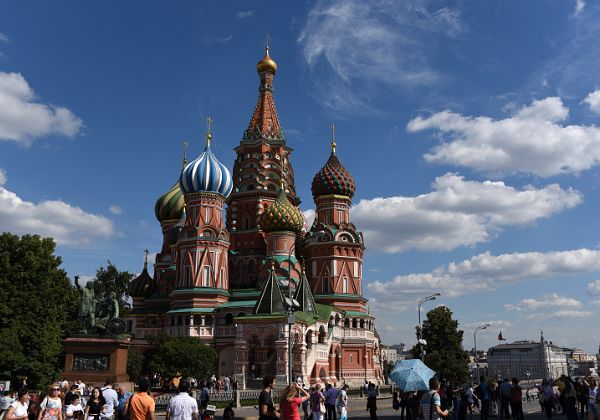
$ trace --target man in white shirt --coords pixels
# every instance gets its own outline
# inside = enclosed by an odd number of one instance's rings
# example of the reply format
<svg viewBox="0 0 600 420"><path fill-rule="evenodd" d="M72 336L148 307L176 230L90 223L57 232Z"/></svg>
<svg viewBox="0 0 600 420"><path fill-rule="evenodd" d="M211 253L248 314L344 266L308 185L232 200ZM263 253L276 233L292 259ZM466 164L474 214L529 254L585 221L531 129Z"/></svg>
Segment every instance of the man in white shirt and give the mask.
<svg viewBox="0 0 600 420"><path fill-rule="evenodd" d="M189 394L190 385L187 380L182 379L180 382L178 387L179 393L171 399L167 408L165 420L198 420L199 411L196 399L192 398Z"/></svg>
<svg viewBox="0 0 600 420"><path fill-rule="evenodd" d="M85 389L85 384L80 380L78 380L77 383L80 395L85 395L86 387Z"/></svg>
<svg viewBox="0 0 600 420"><path fill-rule="evenodd" d="M115 418L115 410L118 405L118 396L117 392L113 388L113 384L107 381L102 389L102 395L106 402L105 407L106 409L102 417L104 419L110 420Z"/></svg>

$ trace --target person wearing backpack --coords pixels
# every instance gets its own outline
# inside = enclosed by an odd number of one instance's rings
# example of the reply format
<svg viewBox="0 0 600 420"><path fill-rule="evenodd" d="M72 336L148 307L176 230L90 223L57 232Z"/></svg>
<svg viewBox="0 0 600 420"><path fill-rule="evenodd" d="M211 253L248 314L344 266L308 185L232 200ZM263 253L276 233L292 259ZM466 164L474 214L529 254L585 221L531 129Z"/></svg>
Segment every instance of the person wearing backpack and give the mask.
<svg viewBox="0 0 600 420"><path fill-rule="evenodd" d="M207 408L210 397L208 390L207 390L204 382L200 382L200 414L202 415L203 411Z"/></svg>
<svg viewBox="0 0 600 420"><path fill-rule="evenodd" d="M478 386L475 391L476 396L481 402L481 407L480 414L481 420L487 420L489 416L490 404L490 389L489 385L485 381L484 375L480 377L480 382Z"/></svg>
<svg viewBox="0 0 600 420"><path fill-rule="evenodd" d="M523 408L522 403L522 388L519 384L518 378L514 377L512 379L512 389L511 400L510 404L511 406L512 420L524 420Z"/></svg>
<svg viewBox="0 0 600 420"><path fill-rule="evenodd" d="M438 391L441 383L434 377L429 380L429 387L430 391L424 394L420 402L419 413L423 420L438 420L443 417L448 417L450 411L441 409L441 400Z"/></svg>
<svg viewBox="0 0 600 420"><path fill-rule="evenodd" d="M563 411L566 415L568 420L577 420L577 416L576 403L577 395L574 383L572 382L571 378L565 375L561 375L558 386L559 386L559 390L564 401L563 406Z"/></svg>

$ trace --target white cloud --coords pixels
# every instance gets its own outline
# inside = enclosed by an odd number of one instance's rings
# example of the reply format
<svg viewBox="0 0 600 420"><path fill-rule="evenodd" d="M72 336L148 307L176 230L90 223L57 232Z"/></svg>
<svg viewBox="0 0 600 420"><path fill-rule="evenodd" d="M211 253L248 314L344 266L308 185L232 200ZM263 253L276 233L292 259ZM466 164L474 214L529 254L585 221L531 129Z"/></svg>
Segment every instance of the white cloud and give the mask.
<svg viewBox="0 0 600 420"><path fill-rule="evenodd" d="M528 315L523 318L529 320L535 320L558 319L578 319L590 317L593 313L590 311L568 310L560 310L555 312L545 313L537 313Z"/></svg>
<svg viewBox="0 0 600 420"><path fill-rule="evenodd" d="M111 205L109 208L109 210L112 214L117 215L121 214L122 213L122 209L120 206L116 205Z"/></svg>
<svg viewBox="0 0 600 420"><path fill-rule="evenodd" d="M6 183L7 179L6 175L6 171L1 168L0 169L0 186L2 186Z"/></svg>
<svg viewBox="0 0 600 420"><path fill-rule="evenodd" d="M83 126L83 122L69 110L63 107L35 102L36 98L35 93L21 74L0 72L0 140L13 141L26 145L30 144L34 139L53 134L63 135L71 138L78 134Z"/></svg>
<svg viewBox="0 0 600 420"><path fill-rule="evenodd" d="M503 330L507 328L512 326L512 322L505 320L484 320L476 322L471 322L464 324L464 329L472 329L476 328L485 324L489 324L488 331L492 329L499 329Z"/></svg>
<svg viewBox="0 0 600 420"><path fill-rule="evenodd" d="M583 12L586 5L586 1L584 0L576 0L576 3L575 8L573 14L573 16L577 16L581 14Z"/></svg>
<svg viewBox="0 0 600 420"><path fill-rule="evenodd" d="M85 212L80 208L58 200L49 200L36 203L25 201L14 193L0 186L0 232L5 231L17 234L38 234L45 237L53 237L58 244L65 245L73 245L86 244L98 238L107 238L113 236L115 232L112 221L103 216Z"/></svg>
<svg viewBox="0 0 600 420"><path fill-rule="evenodd" d="M522 300L516 304L504 304L505 308L509 310L520 311L534 311L542 309L561 308L566 308L577 309L581 308L582 304L579 300L555 293L543 295L541 299L527 298Z"/></svg>
<svg viewBox="0 0 600 420"><path fill-rule="evenodd" d="M544 177L567 173L576 173L592 168L600 162L600 128L595 126L575 125L563 125L559 123L568 117L569 110L558 97L549 97L541 100L534 100L531 104L520 109L513 116L499 120L484 116L478 117L466 116L446 110L434 114L427 118L417 117L410 121L407 126L408 132L417 132L429 129L436 130L443 141L423 157L427 162L464 166L486 173L508 174L513 173L531 173Z"/></svg>
<svg viewBox="0 0 600 420"><path fill-rule="evenodd" d="M337 111L372 110L369 99L373 92L387 86L403 87L432 84L441 77L431 66L428 56L436 40L434 35L444 35L444 41L464 31L464 25L457 10L446 7L437 9L426 2L398 2L391 0L345 0L341 1L321 0L316 2L309 12L298 41L302 45L304 58L310 69L315 71L315 82L324 85L314 91L324 93L320 98L322 104ZM323 63L331 73L323 71ZM356 83L361 83L361 89L356 89Z"/></svg>
<svg viewBox="0 0 600 420"><path fill-rule="evenodd" d="M409 249L432 250L450 250L460 246L468 246L487 241L494 237L503 227L529 225L540 219L582 203L582 197L580 193L571 189L563 190L557 183L539 189L529 186L520 191L501 182L487 181L482 182L467 181L461 176L451 173L436 178L432 186L435 191L414 197L405 197L401 196L384 198L364 199L350 209L353 222L363 230L368 248L391 253L401 252ZM315 211L310 210L305 213L306 220L312 222Z"/></svg>
<svg viewBox="0 0 600 420"><path fill-rule="evenodd" d="M503 254L496 256L486 252L456 263L452 262L445 266L440 267L428 273L419 273L400 275L388 281L374 281L366 286L374 296L387 301L412 294L442 291L443 295L456 296L478 292L495 290L505 285L531 280L545 279L600 271L600 251L582 248L576 250L549 252L534 252Z"/></svg>
<svg viewBox="0 0 600 420"><path fill-rule="evenodd" d="M585 103L587 103L592 111L597 114L600 114L600 89L593 92L589 93L587 97L584 100Z"/></svg>
<svg viewBox="0 0 600 420"><path fill-rule="evenodd" d="M304 216L307 226L308 230L312 225L315 217L315 210L313 209L309 209L302 212Z"/></svg>
<svg viewBox="0 0 600 420"><path fill-rule="evenodd" d="M600 279L595 281L587 284L586 289L587 293L591 296L600 296Z"/></svg>
<svg viewBox="0 0 600 420"><path fill-rule="evenodd" d="M10 41L9 37L5 34L4 33L0 33L0 42L10 42Z"/></svg>
<svg viewBox="0 0 600 420"><path fill-rule="evenodd" d="M253 16L254 15L254 11L253 10L250 10L246 11L241 11L236 14L237 18L240 19L245 19Z"/></svg>

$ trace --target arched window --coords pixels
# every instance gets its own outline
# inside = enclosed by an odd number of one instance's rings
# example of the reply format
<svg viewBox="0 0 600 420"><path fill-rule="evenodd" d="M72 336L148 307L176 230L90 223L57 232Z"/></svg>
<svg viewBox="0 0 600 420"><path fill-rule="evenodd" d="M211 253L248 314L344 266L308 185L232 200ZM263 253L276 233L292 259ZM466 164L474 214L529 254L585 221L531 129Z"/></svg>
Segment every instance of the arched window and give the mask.
<svg viewBox="0 0 600 420"><path fill-rule="evenodd" d="M313 344L313 332L312 330L308 330L306 334L306 342L307 348L311 348Z"/></svg>
<svg viewBox="0 0 600 420"><path fill-rule="evenodd" d="M248 214L244 214L243 219L243 228L244 230L248 230L250 227L249 228L250 222L250 218Z"/></svg>
<svg viewBox="0 0 600 420"><path fill-rule="evenodd" d="M211 315L207 315L205 318L205 325L208 326L212 326L213 324L213 317Z"/></svg>
<svg viewBox="0 0 600 420"><path fill-rule="evenodd" d="M354 318L352 320L352 328L357 328L358 322L357 324L357 320L358 319Z"/></svg>
<svg viewBox="0 0 600 420"><path fill-rule="evenodd" d="M321 344L325 343L326 334L325 329L325 328L321 325L319 329L318 343L322 343Z"/></svg>
<svg viewBox="0 0 600 420"><path fill-rule="evenodd" d="M344 321L344 326L345 328L349 328L350 326L350 322L349 318L345 318Z"/></svg>
<svg viewBox="0 0 600 420"><path fill-rule="evenodd" d="M360 328L363 329L365 328L365 324L364 319L361 319L360 322Z"/></svg>
<svg viewBox="0 0 600 420"><path fill-rule="evenodd" d="M241 317L245 316L245 313L243 312L239 312L237 315L237 317Z"/></svg>
<svg viewBox="0 0 600 420"><path fill-rule="evenodd" d="M225 316L225 325L232 325L233 323L233 318L234 318L232 313L227 313Z"/></svg>
<svg viewBox="0 0 600 420"><path fill-rule="evenodd" d="M237 264L237 268L236 272L237 278L237 287L242 287L245 285L244 264L242 260L239 260Z"/></svg>

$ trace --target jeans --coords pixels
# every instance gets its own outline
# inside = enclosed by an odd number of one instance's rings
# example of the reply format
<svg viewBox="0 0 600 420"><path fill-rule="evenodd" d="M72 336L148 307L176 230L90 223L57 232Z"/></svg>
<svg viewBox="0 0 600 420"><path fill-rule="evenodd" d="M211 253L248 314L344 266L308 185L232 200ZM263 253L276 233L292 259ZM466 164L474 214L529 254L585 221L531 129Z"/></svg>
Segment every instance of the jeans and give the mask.
<svg viewBox="0 0 600 420"><path fill-rule="evenodd" d="M488 399L482 399L481 402L481 409L480 414L481 420L487 420L489 416L490 404L490 400Z"/></svg>
<svg viewBox="0 0 600 420"><path fill-rule="evenodd" d="M509 408L510 396L506 396L502 395L501 398L501 404L499 416L501 418L510 418Z"/></svg>
<svg viewBox="0 0 600 420"><path fill-rule="evenodd" d="M336 420L336 413L335 404L326 404L328 403L325 404L326 410L326 416L325 420Z"/></svg>
<svg viewBox="0 0 600 420"><path fill-rule="evenodd" d="M511 401L510 403L511 407L512 415L513 420L524 420L524 416L523 412L522 401Z"/></svg>

